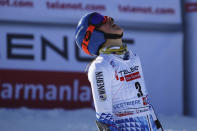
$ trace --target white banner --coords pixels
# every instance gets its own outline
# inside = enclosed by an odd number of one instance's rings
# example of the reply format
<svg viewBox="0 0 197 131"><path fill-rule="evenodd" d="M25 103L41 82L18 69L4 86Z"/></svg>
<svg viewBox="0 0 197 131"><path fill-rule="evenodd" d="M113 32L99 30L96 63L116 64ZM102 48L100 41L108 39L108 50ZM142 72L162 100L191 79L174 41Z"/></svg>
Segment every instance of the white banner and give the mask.
<svg viewBox="0 0 197 131"><path fill-rule="evenodd" d="M0 25L0 35L2 39L0 39L0 43L5 43L0 45L0 68L15 69L38 70L47 70L64 71L68 71L83 72L88 62L81 62L76 58L81 57L87 57L75 48L76 45L74 39L75 29L71 28L57 28L51 27L53 28L47 27L46 28L34 27L14 26L10 25L8 26ZM79 54L77 57L77 50Z"/></svg>
<svg viewBox="0 0 197 131"><path fill-rule="evenodd" d="M78 50L78 48L74 42L74 28L63 28L28 26L0 25L0 31L0 69L36 70L47 71L76 72L84 72L86 65L90 62L86 60L90 58L82 52ZM159 32L133 31L125 30L124 37L124 42L128 43L128 48L131 49L138 54L141 58L142 65L144 70L145 79L150 95L151 99L157 110L161 113L170 114L182 114L182 79L183 75L182 68L182 33L178 32Z"/></svg>
<svg viewBox="0 0 197 131"><path fill-rule="evenodd" d="M127 24L128 27L131 22L146 22L150 23L171 24L180 24L181 22L180 0L172 0L168 1L162 0L124 0L124 2L119 0L108 1L104 0L76 0L72 1L58 0L43 0L39 1L31 0L0 0L0 10L1 14L0 16L0 20L10 21L43 22L47 22L51 23L52 22L66 24L76 24L81 17L83 15L88 12L96 11L113 17L118 18L117 21L122 24Z"/></svg>

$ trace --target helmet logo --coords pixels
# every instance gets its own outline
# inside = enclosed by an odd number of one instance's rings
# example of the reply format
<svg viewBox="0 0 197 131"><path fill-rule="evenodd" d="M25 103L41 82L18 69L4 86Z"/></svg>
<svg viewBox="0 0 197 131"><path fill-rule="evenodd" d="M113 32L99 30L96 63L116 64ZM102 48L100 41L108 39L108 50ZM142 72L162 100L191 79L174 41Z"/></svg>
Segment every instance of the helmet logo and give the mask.
<svg viewBox="0 0 197 131"><path fill-rule="evenodd" d="M88 49L88 47L89 41L93 31L95 28L95 26L90 25L87 30L84 38L82 44L82 48L86 54L87 54L91 55Z"/></svg>
<svg viewBox="0 0 197 131"><path fill-rule="evenodd" d="M92 33L91 31L87 31L85 35L85 39L83 40L88 41L89 41Z"/></svg>

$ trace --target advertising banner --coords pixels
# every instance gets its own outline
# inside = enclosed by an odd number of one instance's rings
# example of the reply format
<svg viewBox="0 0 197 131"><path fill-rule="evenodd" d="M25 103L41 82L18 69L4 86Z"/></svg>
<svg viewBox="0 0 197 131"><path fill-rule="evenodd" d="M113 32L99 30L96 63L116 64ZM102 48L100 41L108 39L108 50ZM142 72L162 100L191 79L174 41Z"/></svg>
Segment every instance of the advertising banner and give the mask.
<svg viewBox="0 0 197 131"><path fill-rule="evenodd" d="M1 63L0 67L7 69L7 68L12 69L45 70L66 71L79 72L83 72L87 64L87 61L82 59L89 58L91 57L86 56L85 53L79 51L77 46L74 41L75 29L71 28L63 27L56 27L58 28L51 27L23 26L17 26L7 25L9 26L2 25L1 28L0 34L2 38L1 41L5 44L1 44L1 56L0 54ZM81 63L78 61L82 61Z"/></svg>
<svg viewBox="0 0 197 131"><path fill-rule="evenodd" d="M117 21L121 24L128 25L132 22L152 23L169 24L181 24L180 4L180 0L169 0L171 1L157 0L125 0L123 2L119 0L108 1L104 0L76 0L72 1L58 0L43 0L39 1L31 0L0 0L0 10L1 14L0 16L0 20L5 21L14 21L37 22L57 23L66 24L76 24L80 17L86 13L96 11L104 14L109 16L118 18Z"/></svg>
<svg viewBox="0 0 197 131"><path fill-rule="evenodd" d="M91 58L80 51L74 42L74 28L64 27L57 27L45 26L41 27L37 26L9 25L0 25L0 44L0 68L0 107L18 107L25 106L33 108L56 108L75 109L88 107L92 107L92 102L91 89L85 71L87 64L91 62L92 58ZM128 43L128 48L141 57L141 61L144 72L145 80L150 96L152 102L160 113L177 114L182 114L182 57L182 33L178 32L165 32L149 31L125 30L123 42Z"/></svg>
<svg viewBox="0 0 197 131"><path fill-rule="evenodd" d="M31 108L57 108L74 109L92 107L92 102L91 89L88 82L85 73L63 72L41 71L19 70L2 70L1 68L0 73L0 107L10 107L14 108L23 106Z"/></svg>

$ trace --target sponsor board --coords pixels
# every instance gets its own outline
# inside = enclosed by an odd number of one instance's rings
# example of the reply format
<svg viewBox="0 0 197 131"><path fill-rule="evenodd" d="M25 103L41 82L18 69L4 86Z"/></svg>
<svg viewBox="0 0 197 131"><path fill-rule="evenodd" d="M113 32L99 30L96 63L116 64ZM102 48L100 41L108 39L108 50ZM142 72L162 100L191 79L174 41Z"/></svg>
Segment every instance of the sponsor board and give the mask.
<svg viewBox="0 0 197 131"><path fill-rule="evenodd" d="M88 108L92 106L92 100L91 89L88 81L86 77L85 73L63 72L41 71L33 71L27 70L29 71L19 70L0 70L0 107L19 107L24 106L32 108L62 108L69 109L84 108Z"/></svg>
<svg viewBox="0 0 197 131"><path fill-rule="evenodd" d="M85 0L87 1L81 0L70 1L60 0L44 0L40 1L28 0L0 0L0 11L7 15L0 15L0 20L11 21L17 21L40 22L47 22L51 23L52 22L59 23L76 24L83 14L84 15L86 13L96 11L112 17L118 18L117 21L121 24L129 26L131 22L141 22L146 23L144 22L153 23L180 24L181 20L180 1L178 0L162 1L164 0L148 0L150 1L142 0L125 0L122 2L118 0L114 0L113 2L102 0Z"/></svg>
<svg viewBox="0 0 197 131"><path fill-rule="evenodd" d="M0 45L0 62L1 60L0 67L2 69L12 69L35 70L42 70L63 71L84 72L86 65L91 61L91 57L89 57L79 50L74 40L74 33L73 29L69 28L61 28L63 29L55 28L46 28L32 27L14 26L10 26L13 28L9 28L8 26L0 26L1 30L0 32L1 38L1 43L5 43Z"/></svg>

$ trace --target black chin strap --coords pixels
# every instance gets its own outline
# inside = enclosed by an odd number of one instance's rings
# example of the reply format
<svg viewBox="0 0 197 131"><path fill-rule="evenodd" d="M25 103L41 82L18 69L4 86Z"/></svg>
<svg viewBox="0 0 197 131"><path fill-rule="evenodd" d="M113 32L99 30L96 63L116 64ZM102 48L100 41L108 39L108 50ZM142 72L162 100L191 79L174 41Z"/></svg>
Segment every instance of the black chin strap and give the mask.
<svg viewBox="0 0 197 131"><path fill-rule="evenodd" d="M123 32L121 35L117 34L104 33L105 40L106 39L118 39L122 38L123 34Z"/></svg>

